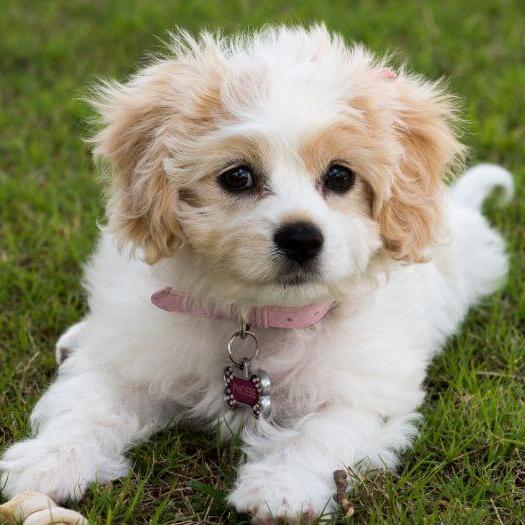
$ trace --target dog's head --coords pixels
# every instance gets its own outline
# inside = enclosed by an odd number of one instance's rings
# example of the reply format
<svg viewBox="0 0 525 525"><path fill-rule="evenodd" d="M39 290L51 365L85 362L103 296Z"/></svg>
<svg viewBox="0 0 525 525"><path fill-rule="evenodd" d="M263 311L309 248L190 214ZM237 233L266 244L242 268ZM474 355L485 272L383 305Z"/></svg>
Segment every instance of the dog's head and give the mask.
<svg viewBox="0 0 525 525"><path fill-rule="evenodd" d="M95 103L103 125L94 139L96 155L108 159L112 167L108 224L122 240L134 242L148 264L173 255L183 245L214 278L233 280L240 286L277 289L333 287L364 275L373 259L383 256L410 262L422 261L439 236L443 225L442 192L444 175L461 156L463 149L452 128L455 121L453 100L438 85L400 71L396 75L360 46L347 47L339 37L330 35L322 25L311 28L269 28L255 34L227 40L204 33L196 41L184 33L173 39L172 58L164 58L138 72L127 84L108 83L99 88Z"/></svg>

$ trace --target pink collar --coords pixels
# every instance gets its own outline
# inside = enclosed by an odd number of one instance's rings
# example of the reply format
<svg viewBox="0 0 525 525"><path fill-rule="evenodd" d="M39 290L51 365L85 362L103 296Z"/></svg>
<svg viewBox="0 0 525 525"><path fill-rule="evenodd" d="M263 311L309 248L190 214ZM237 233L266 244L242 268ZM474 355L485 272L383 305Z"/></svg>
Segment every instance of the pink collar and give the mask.
<svg viewBox="0 0 525 525"><path fill-rule="evenodd" d="M321 320L332 308L336 304L332 302L327 302L317 305L309 305L301 307L287 307L269 306L253 308L247 321L252 327L263 328L303 328L314 324ZM188 294L175 291L170 286L152 293L151 302L157 307L166 311L182 313L212 319L217 319L235 321L239 321L239 315L234 313L227 313L211 307L206 307Z"/></svg>

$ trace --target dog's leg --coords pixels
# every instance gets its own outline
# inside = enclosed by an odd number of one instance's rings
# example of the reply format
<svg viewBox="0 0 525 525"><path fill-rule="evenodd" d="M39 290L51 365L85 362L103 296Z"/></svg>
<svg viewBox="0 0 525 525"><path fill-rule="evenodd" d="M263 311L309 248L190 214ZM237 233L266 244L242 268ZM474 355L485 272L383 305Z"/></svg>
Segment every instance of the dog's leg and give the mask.
<svg viewBox="0 0 525 525"><path fill-rule="evenodd" d="M62 374L36 405L31 418L32 427L36 435L9 448L0 461L0 490L6 496L11 497L25 490L35 490L46 494L56 501L81 498L89 483L95 481L103 483L125 475L128 469L128 463L123 454L130 445L147 438L159 425L161 418L161 408L147 401L147 394L138 388L123 389L115 386L115 381L99 372L86 371L72 375Z"/></svg>
<svg viewBox="0 0 525 525"><path fill-rule="evenodd" d="M386 420L376 413L338 406L332 406L302 420L291 430L268 429L266 437L246 433L246 449L248 461L239 468L237 485L228 498L238 511L253 514L255 522L271 523L272 519L285 518L293 522L333 510L336 504L332 496L336 489L333 477L334 470L345 469L355 472L376 468L393 468L397 461L396 452L407 446L415 432L413 423L415 413Z"/></svg>

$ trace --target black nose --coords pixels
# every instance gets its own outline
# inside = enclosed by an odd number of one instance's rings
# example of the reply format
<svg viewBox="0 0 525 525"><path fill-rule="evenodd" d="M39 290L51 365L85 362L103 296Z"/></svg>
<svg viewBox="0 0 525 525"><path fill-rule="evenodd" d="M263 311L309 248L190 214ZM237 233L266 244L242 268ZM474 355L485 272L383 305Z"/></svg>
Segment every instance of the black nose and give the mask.
<svg viewBox="0 0 525 525"><path fill-rule="evenodd" d="M320 252L323 242L323 236L319 228L313 224L306 222L298 222L282 225L276 232L274 236L274 241L278 248L291 259L301 264L313 258Z"/></svg>

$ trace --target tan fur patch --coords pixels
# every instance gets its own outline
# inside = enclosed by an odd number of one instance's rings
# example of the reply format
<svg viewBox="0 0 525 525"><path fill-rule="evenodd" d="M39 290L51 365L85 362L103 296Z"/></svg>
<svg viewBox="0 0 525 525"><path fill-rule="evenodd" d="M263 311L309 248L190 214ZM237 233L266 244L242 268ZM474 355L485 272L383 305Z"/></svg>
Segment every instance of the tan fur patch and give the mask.
<svg viewBox="0 0 525 525"><path fill-rule="evenodd" d="M210 131L212 121L217 118L219 101L217 88L206 86L201 74L198 83L201 91L196 90L193 94L193 106L184 99L184 111L180 93L174 89L174 77L182 85L195 83L196 72L186 65L166 62L147 68L137 75L135 80L125 85L114 84L102 86L94 103L100 114L104 126L94 138L96 156L109 159L112 168L111 187L109 203L109 225L123 242L129 240L142 248L144 260L151 264L171 254L184 240L176 215L177 187L173 181L169 181L164 170L163 162L171 155L165 140L175 131L189 141L196 131L202 132L203 127ZM197 202L193 195L193 205Z"/></svg>
<svg viewBox="0 0 525 525"><path fill-rule="evenodd" d="M413 80L402 78L396 84L400 112L397 132L404 151L400 164L395 173L390 197L378 214L386 247L395 257L411 262L427 261L427 249L439 240L443 233L442 194L444 190L444 180L449 170L462 161L465 151L464 146L457 140L453 127L456 120L454 101L437 86L429 84L422 85Z"/></svg>
<svg viewBox="0 0 525 525"><path fill-rule="evenodd" d="M331 164L341 164L353 170L356 175L355 184L349 192L343 195L333 195L329 193L326 196L329 206L344 213L352 211L358 211L367 216L372 215L373 194L372 187L378 186L376 171L389 173L391 163L395 162L395 157L385 158L381 151L381 145L372 137L379 137L378 133L372 134L369 127L363 126L363 121L356 117L354 122L350 119L343 123L339 123L319 131L307 141L301 145L299 153L306 168L312 176L319 191L323 191L323 178Z"/></svg>

